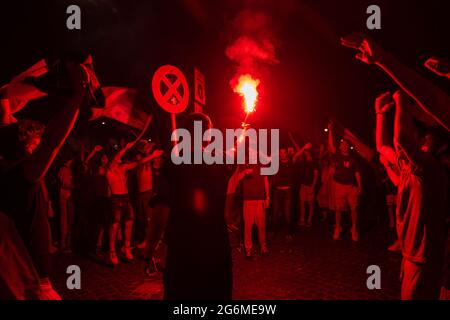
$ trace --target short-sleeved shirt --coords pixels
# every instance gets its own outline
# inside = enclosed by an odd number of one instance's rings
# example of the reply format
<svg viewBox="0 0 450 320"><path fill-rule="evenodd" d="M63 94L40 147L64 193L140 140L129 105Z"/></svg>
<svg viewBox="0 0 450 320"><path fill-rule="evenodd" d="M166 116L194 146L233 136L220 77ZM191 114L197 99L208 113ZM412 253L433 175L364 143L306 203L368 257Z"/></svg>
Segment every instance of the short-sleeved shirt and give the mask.
<svg viewBox="0 0 450 320"><path fill-rule="evenodd" d="M300 169L300 179L301 185L309 186L313 186L312 185L314 181L314 172L319 170L318 164L314 161L304 161L300 163L299 171Z"/></svg>
<svg viewBox="0 0 450 320"><path fill-rule="evenodd" d="M430 155L422 152L418 156L417 164L411 164L403 160L399 160L400 174L400 180L398 188L397 209L397 231L404 258L416 263L424 263L430 260L436 261L443 257L445 249L445 234L446 200L448 184L448 180L444 169L437 160Z"/></svg>
<svg viewBox="0 0 450 320"><path fill-rule="evenodd" d="M257 166L252 166L251 168L253 172L245 177L242 182L243 192L243 200L266 200L265 179L260 173L260 168Z"/></svg>
<svg viewBox="0 0 450 320"><path fill-rule="evenodd" d="M334 170L334 181L341 184L346 185L356 185L356 180L355 176L356 172L359 172L359 167L357 161L355 157L351 155L345 155L338 153L333 156Z"/></svg>
<svg viewBox="0 0 450 320"><path fill-rule="evenodd" d="M272 184L275 188L282 187L292 187L294 183L295 172L295 168L293 164L288 162L289 163L280 163L279 170L276 175L274 175L272 180Z"/></svg>

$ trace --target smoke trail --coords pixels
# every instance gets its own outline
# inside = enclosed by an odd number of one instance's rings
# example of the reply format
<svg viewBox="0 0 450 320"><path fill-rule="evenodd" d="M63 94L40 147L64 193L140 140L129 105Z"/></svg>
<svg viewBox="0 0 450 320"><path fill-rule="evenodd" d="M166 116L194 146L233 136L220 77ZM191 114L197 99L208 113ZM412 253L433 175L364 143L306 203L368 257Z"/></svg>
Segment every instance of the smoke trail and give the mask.
<svg viewBox="0 0 450 320"><path fill-rule="evenodd" d="M273 22L269 16L262 11L243 10L237 14L231 23L231 42L226 49L225 54L232 62L236 64L236 71L234 76L230 83L233 88L236 84L237 80L242 74L251 74L259 76L263 73L265 67L278 64L279 62L276 56L276 45L278 42L273 31L274 29Z"/></svg>

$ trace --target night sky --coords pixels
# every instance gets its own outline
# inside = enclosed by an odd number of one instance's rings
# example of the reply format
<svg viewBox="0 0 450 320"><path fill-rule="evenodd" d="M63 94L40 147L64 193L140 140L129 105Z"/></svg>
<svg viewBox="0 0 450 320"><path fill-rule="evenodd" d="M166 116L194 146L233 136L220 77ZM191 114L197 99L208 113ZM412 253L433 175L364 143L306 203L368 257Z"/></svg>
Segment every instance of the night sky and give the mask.
<svg viewBox="0 0 450 320"><path fill-rule="evenodd" d="M450 50L448 1L386 1L327 1L323 0L231 1L186 0L182 1L146 1L90 0L76 1L55 0L51 1L2 1L0 13L2 52L0 63L0 85L41 58L75 50L89 51L93 54L96 71L103 85L126 86L139 88L143 97L148 100L150 107L155 105L149 89L153 72L162 64L172 64L182 68L193 85L192 76L194 65L204 72L206 77L207 103L206 113L210 114L218 127L239 127L243 114L239 99L229 86L235 66L225 55L225 50L234 36L230 32L230 21L243 9L261 11L271 18L276 42L276 54L280 64L262 67L265 73L262 83L262 95L256 113L251 121L260 126L291 130L301 142L318 139L329 117L333 117L353 131L368 143L372 143L374 120L372 105L377 93L395 86L377 67L365 65L354 58L354 52L339 45L339 37L351 31L363 31L368 33L403 61L448 90L449 86L420 66L430 54L448 57ZM66 7L70 4L78 4L82 10L82 31L68 31L65 26ZM382 12L382 29L374 31L365 30L367 5L378 4Z"/></svg>

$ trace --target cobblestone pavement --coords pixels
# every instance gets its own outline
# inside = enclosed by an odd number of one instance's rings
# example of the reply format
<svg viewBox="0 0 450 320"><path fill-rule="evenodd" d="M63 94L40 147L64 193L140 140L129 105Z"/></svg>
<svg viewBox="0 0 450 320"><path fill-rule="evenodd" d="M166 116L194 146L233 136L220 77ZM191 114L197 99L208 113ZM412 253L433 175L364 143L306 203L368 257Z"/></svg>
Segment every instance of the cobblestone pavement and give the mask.
<svg viewBox="0 0 450 320"><path fill-rule="evenodd" d="M398 278L401 258L399 254L387 252L386 247L393 238L379 230L361 231L361 240L356 243L351 241L347 234L337 241L331 240L331 229L325 224L299 230L292 241L288 242L283 238L275 239L269 243L270 255L262 257L257 255L253 261L245 260L243 254L234 249L233 254L234 282L233 299L240 299L365 299L398 299L400 284ZM73 255L57 255L54 282L54 286L64 299L98 299L102 300L121 299L161 299L163 294L162 278L160 274L153 279L146 277L143 272L143 264L140 260L132 264L122 263L113 268L98 263L93 260ZM66 267L72 264L80 265L82 286L81 290L68 290L66 286ZM378 265L381 269L381 290L367 290L366 281L369 276L366 272L368 265Z"/></svg>

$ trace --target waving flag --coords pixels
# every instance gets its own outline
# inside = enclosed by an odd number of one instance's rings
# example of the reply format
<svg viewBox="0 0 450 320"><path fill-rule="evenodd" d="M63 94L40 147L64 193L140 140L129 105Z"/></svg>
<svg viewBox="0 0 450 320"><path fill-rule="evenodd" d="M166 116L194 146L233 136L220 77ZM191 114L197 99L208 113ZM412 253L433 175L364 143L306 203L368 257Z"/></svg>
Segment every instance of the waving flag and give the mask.
<svg viewBox="0 0 450 320"><path fill-rule="evenodd" d="M97 108L93 108L93 114L90 120L95 120L101 117L109 118L130 126L141 130L145 127L149 114L146 113L140 110L135 107L135 102L137 94L137 90L136 89L120 87L104 87L102 90L105 97L105 107L101 109Z"/></svg>

